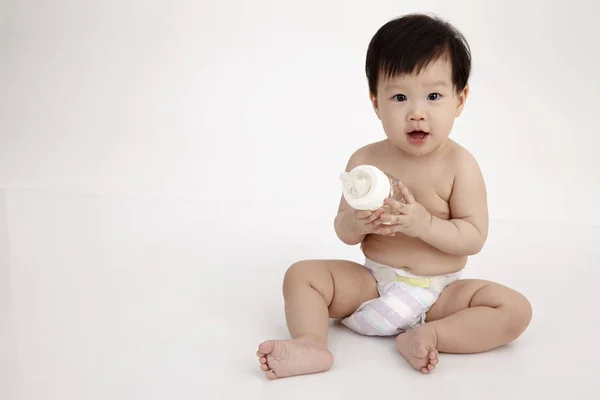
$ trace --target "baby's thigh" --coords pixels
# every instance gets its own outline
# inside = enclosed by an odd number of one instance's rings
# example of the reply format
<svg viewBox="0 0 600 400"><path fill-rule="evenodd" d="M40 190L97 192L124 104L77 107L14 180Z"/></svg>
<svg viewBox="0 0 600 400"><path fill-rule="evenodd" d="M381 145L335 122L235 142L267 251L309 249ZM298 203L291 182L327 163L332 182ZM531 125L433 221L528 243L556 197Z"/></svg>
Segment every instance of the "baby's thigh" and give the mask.
<svg viewBox="0 0 600 400"><path fill-rule="evenodd" d="M364 302L379 297L376 280L368 269L357 263L344 260L307 260L296 263L288 269L284 283L284 295L286 290L286 280L289 286L294 284L291 282L304 282L320 293L328 307L330 318L343 318L351 314Z"/></svg>
<svg viewBox="0 0 600 400"><path fill-rule="evenodd" d="M530 312L531 307L527 299L520 293L515 290L498 283L485 280L473 279L463 279L455 282L451 284L443 291L438 300L431 308L427 314L427 321L433 321L447 317L467 308L483 306L507 311L512 315L522 315L525 319Z"/></svg>

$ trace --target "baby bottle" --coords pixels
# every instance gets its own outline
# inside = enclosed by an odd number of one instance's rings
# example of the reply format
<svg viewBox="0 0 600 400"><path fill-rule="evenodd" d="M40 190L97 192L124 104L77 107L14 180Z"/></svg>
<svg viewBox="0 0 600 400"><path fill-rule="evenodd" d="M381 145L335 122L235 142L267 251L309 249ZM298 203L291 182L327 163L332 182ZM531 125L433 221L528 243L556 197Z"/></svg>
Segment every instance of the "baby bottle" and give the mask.
<svg viewBox="0 0 600 400"><path fill-rule="evenodd" d="M343 196L347 203L353 208L359 210L366 210L375 211L383 206L387 213L398 214L396 210L384 204L384 200L388 197L404 203L404 200L397 185L398 179L390 174L386 173L371 165L360 165L347 172L341 173L340 178L343 184Z"/></svg>

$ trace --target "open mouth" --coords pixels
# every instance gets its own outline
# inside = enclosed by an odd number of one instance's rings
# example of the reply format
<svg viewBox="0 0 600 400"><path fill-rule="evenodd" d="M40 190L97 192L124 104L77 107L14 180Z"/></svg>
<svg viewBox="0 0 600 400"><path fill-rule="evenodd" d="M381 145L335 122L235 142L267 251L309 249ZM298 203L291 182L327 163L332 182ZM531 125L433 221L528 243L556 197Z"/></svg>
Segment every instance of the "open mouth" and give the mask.
<svg viewBox="0 0 600 400"><path fill-rule="evenodd" d="M417 140L421 140L425 139L428 135L430 133L423 131L413 131L408 133L408 135L413 139Z"/></svg>

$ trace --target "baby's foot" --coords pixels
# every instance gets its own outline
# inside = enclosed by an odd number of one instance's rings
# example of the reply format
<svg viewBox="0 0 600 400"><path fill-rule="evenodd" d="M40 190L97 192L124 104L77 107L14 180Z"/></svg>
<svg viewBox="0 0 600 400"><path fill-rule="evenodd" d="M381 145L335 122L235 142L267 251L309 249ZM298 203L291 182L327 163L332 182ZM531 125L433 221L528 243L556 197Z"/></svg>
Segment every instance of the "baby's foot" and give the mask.
<svg viewBox="0 0 600 400"><path fill-rule="evenodd" d="M273 379L306 374L321 372L328 370L333 364L333 355L327 350L326 346L309 338L297 338L289 340L272 340L266 341L260 344L257 352L259 359L261 370L265 371L268 378Z"/></svg>
<svg viewBox="0 0 600 400"><path fill-rule="evenodd" d="M438 363L437 336L434 330L427 325L421 325L398 336L396 340L397 349L414 368L426 374L433 370Z"/></svg>

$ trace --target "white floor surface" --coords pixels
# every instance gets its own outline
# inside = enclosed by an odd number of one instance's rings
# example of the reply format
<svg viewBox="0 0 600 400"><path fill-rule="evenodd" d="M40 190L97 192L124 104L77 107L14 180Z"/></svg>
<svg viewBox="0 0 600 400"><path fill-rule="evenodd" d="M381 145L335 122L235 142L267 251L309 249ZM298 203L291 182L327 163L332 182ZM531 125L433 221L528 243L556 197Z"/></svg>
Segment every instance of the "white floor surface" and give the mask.
<svg viewBox="0 0 600 400"><path fill-rule="evenodd" d="M471 259L464 276L495 280L525 293L534 306L534 316L528 331L512 345L479 355L441 355L440 365L429 377L412 370L395 351L393 338L365 338L333 323L329 345L337 360L329 372L268 382L261 371L255 354L258 343L267 338L287 338L280 284L287 266L300 258L349 256L360 261L358 249L342 249L331 232L311 239L311 235L288 234L276 224L247 227L237 213L227 222L208 212L201 203L69 194L48 191L8 189L0 192L0 298L3 323L0 398L17 400L152 399L312 399L535 399L600 399L600 319L598 310L600 270L600 227L497 221L492 221L490 238L484 251Z"/></svg>

